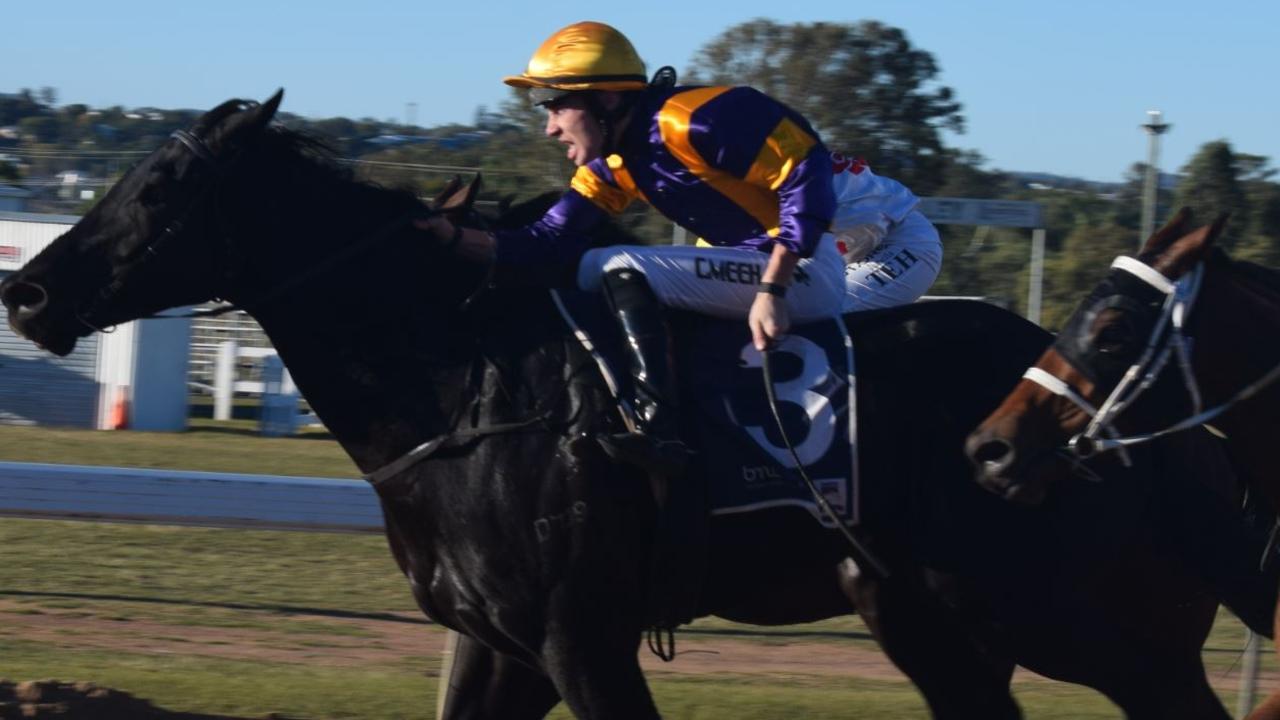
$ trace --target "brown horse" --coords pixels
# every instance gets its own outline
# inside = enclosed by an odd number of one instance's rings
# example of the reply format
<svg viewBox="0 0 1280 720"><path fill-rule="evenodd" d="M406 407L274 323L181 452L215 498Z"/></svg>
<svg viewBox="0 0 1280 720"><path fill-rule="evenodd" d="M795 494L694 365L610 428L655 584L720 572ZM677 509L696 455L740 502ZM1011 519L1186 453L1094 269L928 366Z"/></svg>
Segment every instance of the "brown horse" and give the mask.
<svg viewBox="0 0 1280 720"><path fill-rule="evenodd" d="M1049 494L1051 483L1076 473L1083 459L1113 451L1121 453L1151 438L1185 440L1185 433L1202 433L1201 425L1222 438L1237 473L1251 495L1264 498L1272 510L1280 513L1280 481L1274 471L1275 442L1280 436L1280 384L1272 383L1280 373L1280 272L1230 258L1214 245L1226 218L1192 231L1190 213L1185 209L1148 240L1137 259L1118 258L1108 276L1077 309L1056 341L999 407L967 438L966 451L977 467L979 483L1009 500L1036 503ZM1280 718L1280 694L1270 698L1251 717ZM1257 558L1243 558L1233 572L1247 573ZM1071 448L1077 464L1060 462L1064 445ZM1118 438L1119 432L1146 434Z"/></svg>

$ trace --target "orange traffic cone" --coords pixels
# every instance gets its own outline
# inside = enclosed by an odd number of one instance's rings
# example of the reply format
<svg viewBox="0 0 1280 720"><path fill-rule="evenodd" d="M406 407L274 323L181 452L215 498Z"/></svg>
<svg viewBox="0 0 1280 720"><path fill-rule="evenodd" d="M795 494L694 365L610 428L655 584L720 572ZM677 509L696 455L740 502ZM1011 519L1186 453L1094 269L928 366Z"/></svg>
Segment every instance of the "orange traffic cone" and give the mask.
<svg viewBox="0 0 1280 720"><path fill-rule="evenodd" d="M112 405L108 420L108 428L114 430L122 430L128 428L128 416L129 412L128 391L128 387L122 387L118 389L115 401Z"/></svg>

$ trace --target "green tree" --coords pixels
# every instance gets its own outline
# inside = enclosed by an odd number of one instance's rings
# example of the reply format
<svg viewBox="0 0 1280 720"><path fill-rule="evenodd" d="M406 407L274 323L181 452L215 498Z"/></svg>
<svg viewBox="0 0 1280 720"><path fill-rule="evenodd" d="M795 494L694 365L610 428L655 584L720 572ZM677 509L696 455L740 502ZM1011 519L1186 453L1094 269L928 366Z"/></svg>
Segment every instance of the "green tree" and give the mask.
<svg viewBox="0 0 1280 720"><path fill-rule="evenodd" d="M1249 218L1245 236L1235 247L1235 256L1272 266L1280 266L1280 185L1270 180L1277 172L1270 165L1270 159L1262 156L1239 153L1236 156L1240 179L1244 187L1249 206Z"/></svg>
<svg viewBox="0 0 1280 720"><path fill-rule="evenodd" d="M47 115L33 115L21 119L18 123L20 133L24 140L37 143L50 143L55 141L57 137L58 124L55 118Z"/></svg>
<svg viewBox="0 0 1280 720"><path fill-rule="evenodd" d="M783 25L763 18L729 28L699 51L687 72L691 83L751 85L805 114L831 149L865 157L876 171L901 180L921 194L932 194L940 185L949 160L940 137L943 128L963 133L964 121L952 89L937 83L939 68L931 53L913 47L903 30L870 20L852 24L815 23Z"/></svg>
<svg viewBox="0 0 1280 720"><path fill-rule="evenodd" d="M1183 178L1178 187L1176 205L1189 206L1200 220L1207 222L1221 212L1231 213L1232 220L1224 232L1222 243L1228 249L1233 248L1244 235L1249 225L1249 202L1241 176L1241 163L1228 141L1220 140L1204 144L1182 169ZM1256 163L1245 158L1246 169L1256 171Z"/></svg>
<svg viewBox="0 0 1280 720"><path fill-rule="evenodd" d="M1002 197L1011 190L1012 182L1007 174L997 171L989 171L982 168L986 161L977 151L947 150L945 157L946 162L942 177L946 179L933 191L938 196L989 199Z"/></svg>
<svg viewBox="0 0 1280 720"><path fill-rule="evenodd" d="M1135 251L1134 235L1130 229L1113 224L1082 224L1076 226L1066 237L1058 251L1050 254L1045 260L1045 281L1041 324L1047 328L1056 330L1062 327L1069 315L1087 291L1101 280L1113 259L1120 254L1131 254Z"/></svg>

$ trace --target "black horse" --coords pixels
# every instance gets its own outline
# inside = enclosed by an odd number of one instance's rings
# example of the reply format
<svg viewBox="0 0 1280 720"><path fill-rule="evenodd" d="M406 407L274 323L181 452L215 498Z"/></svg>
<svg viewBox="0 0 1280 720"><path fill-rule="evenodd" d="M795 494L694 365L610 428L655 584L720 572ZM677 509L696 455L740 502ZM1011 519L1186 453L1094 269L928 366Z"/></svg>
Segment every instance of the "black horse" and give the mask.
<svg viewBox="0 0 1280 720"><path fill-rule="evenodd" d="M504 284L479 295L487 270L453 258L407 224L423 207L413 196L355 181L314 143L270 124L280 94L261 105L229 100L141 161L80 222L0 286L13 328L54 353L64 354L95 329L219 296L248 309L265 328L312 406L362 470L374 473L431 438L449 437L431 457L378 486L392 552L427 616L461 633L443 714L450 718L538 718L562 699L581 718L656 718L636 650L650 618L646 600L657 505L645 476L609 461L594 438L618 430L617 412L602 379L544 292ZM1015 663L1102 691L1135 717L1227 717L1206 681L1199 653L1217 605L1195 573L1160 545L1161 511L1137 483L1071 486L1040 508L1014 508L974 486L961 441L1049 342L1045 333L1004 311L978 303L937 303L849 318L858 345L864 521L860 534L891 571L887 577L860 571L840 539L797 509L714 518L700 613L758 624L798 623L859 611L891 659L911 677L940 718L1018 717L1008 686Z"/></svg>

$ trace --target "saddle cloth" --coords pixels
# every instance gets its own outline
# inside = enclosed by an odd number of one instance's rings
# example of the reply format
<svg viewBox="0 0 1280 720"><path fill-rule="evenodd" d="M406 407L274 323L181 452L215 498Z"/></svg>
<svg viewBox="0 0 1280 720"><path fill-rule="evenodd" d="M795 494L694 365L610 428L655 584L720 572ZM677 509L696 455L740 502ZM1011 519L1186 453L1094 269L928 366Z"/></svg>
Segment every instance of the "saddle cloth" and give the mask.
<svg viewBox="0 0 1280 720"><path fill-rule="evenodd" d="M745 321L727 320L669 310L680 391L682 437L696 453L688 472L702 472L708 483L711 514L720 515L791 506L807 509L822 525L831 526L800 478L770 410L764 388L761 355L754 347ZM845 525L859 523L855 366L851 339L842 320L834 319L796 326L772 354L771 367L783 428L811 478ZM559 289L551 292L561 314L598 365L624 416L629 415L630 378L618 330L599 295Z"/></svg>

